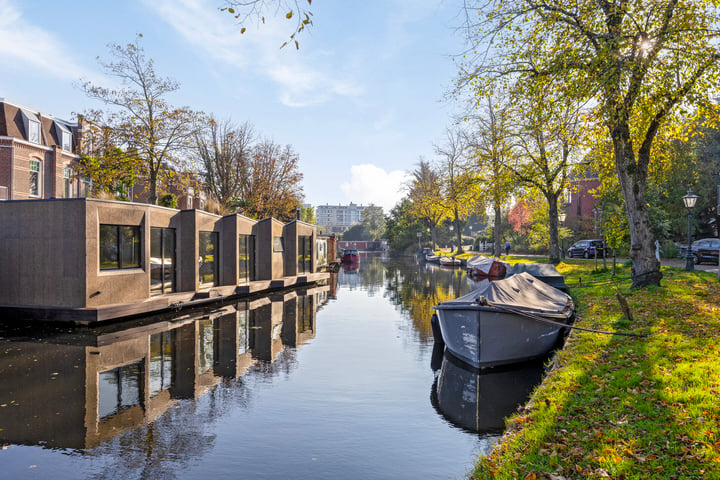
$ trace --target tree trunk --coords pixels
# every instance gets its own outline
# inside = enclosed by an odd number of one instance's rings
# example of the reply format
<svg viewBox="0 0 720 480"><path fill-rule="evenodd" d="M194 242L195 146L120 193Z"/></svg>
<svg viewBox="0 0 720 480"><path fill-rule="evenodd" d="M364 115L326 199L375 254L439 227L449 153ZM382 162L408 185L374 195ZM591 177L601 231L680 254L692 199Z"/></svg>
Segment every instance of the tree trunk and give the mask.
<svg viewBox="0 0 720 480"><path fill-rule="evenodd" d="M149 204L157 205L157 172L151 170L149 177L149 186L148 184L149 190L149 196L148 200Z"/></svg>
<svg viewBox="0 0 720 480"><path fill-rule="evenodd" d="M501 227L501 210L499 204L496 204L494 209L495 217L494 240L494 257L501 257L502 242L501 244L502 239L500 227Z"/></svg>
<svg viewBox="0 0 720 480"><path fill-rule="evenodd" d="M558 216L557 203L558 195L551 192L546 192L545 195L548 202L549 224L549 237L550 241L549 250L549 263L555 265L560 262L560 256L558 226Z"/></svg>
<svg viewBox="0 0 720 480"><path fill-rule="evenodd" d="M464 251L462 247L462 238L461 223L458 217L458 212L456 207L455 210L455 227L457 234L457 240L458 244L456 254L460 254L464 253Z"/></svg>
<svg viewBox="0 0 720 480"><path fill-rule="evenodd" d="M662 275L660 271L660 263L655 256L654 247L654 237L645 198L645 191L647 170L640 165L636 161L630 140L629 128L625 125L621 125L612 130L612 134L616 167L621 188L623 192L631 239L630 256L633 264L632 271L632 288L638 288L650 285L655 285L659 286Z"/></svg>

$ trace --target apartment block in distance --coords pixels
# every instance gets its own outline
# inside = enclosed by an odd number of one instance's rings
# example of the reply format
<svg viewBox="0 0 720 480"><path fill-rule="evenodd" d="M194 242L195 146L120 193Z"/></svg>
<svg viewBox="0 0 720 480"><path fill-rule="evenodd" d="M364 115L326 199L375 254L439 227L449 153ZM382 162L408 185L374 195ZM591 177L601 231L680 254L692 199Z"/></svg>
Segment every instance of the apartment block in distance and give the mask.
<svg viewBox="0 0 720 480"><path fill-rule="evenodd" d="M316 212L317 225L326 229L331 233L342 233L353 225L362 222L362 213L366 206L358 205L351 202L349 205L317 205Z"/></svg>

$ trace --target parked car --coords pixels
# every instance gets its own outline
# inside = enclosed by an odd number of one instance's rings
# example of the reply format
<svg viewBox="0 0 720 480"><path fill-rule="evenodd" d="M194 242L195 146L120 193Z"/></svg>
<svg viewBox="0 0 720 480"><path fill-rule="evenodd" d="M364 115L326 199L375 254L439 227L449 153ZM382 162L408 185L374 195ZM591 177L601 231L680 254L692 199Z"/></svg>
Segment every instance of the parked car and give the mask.
<svg viewBox="0 0 720 480"><path fill-rule="evenodd" d="M572 245L567 251L567 257L571 258L575 257L592 258L602 258L604 255L603 241L598 239L591 239L587 240L581 240Z"/></svg>
<svg viewBox="0 0 720 480"><path fill-rule="evenodd" d="M708 238L695 241L692 245L692 253L695 265L705 262L712 264L718 264L718 260L720 251L720 238Z"/></svg>

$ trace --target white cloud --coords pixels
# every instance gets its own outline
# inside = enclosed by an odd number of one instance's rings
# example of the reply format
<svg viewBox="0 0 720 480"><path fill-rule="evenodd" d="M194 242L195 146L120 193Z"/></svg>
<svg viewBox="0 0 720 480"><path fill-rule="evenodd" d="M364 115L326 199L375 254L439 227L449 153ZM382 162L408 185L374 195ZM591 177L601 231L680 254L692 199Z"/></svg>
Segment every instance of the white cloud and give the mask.
<svg viewBox="0 0 720 480"><path fill-rule="evenodd" d="M342 184L341 189L352 202L366 205L371 204L381 206L386 214L406 195L404 184L408 179L408 173L400 170L388 172L381 168L372 164L352 165L350 175L350 181Z"/></svg>
<svg viewBox="0 0 720 480"><path fill-rule="evenodd" d="M45 30L28 22L12 0L0 0L0 62L6 65L26 65L38 69L57 78L70 79L75 79L79 76L89 76L90 74L73 60L68 48L63 41Z"/></svg>
<svg viewBox="0 0 720 480"><path fill-rule="evenodd" d="M215 0L145 0L144 4L179 33L190 44L210 57L236 69L267 77L277 85L279 101L287 106L299 107L323 103L336 96L359 96L363 90L352 81L343 78L335 72L325 72L319 67L311 64L318 56L301 59L290 44L284 49L278 48L288 37L287 32L280 29L277 22L269 22L245 34L240 34L240 28L228 13L218 11ZM319 56L326 56L326 51Z"/></svg>

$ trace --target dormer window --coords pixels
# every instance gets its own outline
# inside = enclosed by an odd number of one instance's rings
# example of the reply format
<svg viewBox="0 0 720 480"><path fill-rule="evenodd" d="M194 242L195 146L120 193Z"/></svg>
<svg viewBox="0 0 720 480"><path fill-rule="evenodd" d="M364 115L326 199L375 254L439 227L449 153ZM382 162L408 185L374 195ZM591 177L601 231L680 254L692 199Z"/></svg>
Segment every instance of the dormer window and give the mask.
<svg viewBox="0 0 720 480"><path fill-rule="evenodd" d="M71 133L63 130L61 134L61 140L62 150L70 152L72 150L71 141Z"/></svg>
<svg viewBox="0 0 720 480"><path fill-rule="evenodd" d="M40 143L40 123L33 120L28 120L28 141L39 144Z"/></svg>

